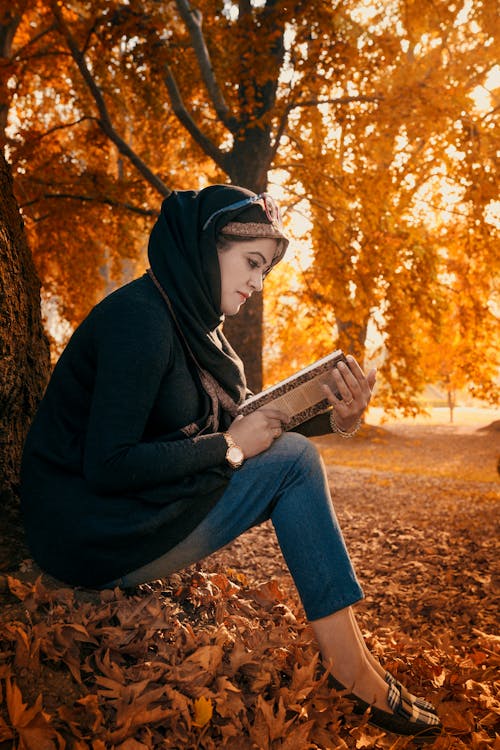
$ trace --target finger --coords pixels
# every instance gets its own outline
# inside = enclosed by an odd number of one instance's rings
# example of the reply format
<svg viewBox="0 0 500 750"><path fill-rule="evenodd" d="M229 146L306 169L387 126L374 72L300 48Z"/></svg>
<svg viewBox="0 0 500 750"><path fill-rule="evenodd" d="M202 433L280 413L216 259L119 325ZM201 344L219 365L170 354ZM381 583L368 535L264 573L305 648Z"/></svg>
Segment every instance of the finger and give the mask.
<svg viewBox="0 0 500 750"><path fill-rule="evenodd" d="M280 422L286 424L289 420L288 415L284 412L278 409L270 407L265 406L258 410L263 413L267 416L271 418L276 419Z"/></svg>
<svg viewBox="0 0 500 750"><path fill-rule="evenodd" d="M337 389L342 397L343 404L348 406L360 391L360 385L349 369L344 363L340 363L333 371L333 376L337 385Z"/></svg>
<svg viewBox="0 0 500 750"><path fill-rule="evenodd" d="M361 367L355 358L351 355L347 355L347 367L345 371L347 370L348 374L353 377L356 382L361 383L365 380L365 376L363 371Z"/></svg>
<svg viewBox="0 0 500 750"><path fill-rule="evenodd" d="M274 419L268 419L267 426L271 431L279 430L281 434L282 428L282 423L280 420Z"/></svg>
<svg viewBox="0 0 500 750"><path fill-rule="evenodd" d="M342 362L338 366L346 381L351 385L356 385L361 386L366 380L364 373L356 360L352 355L347 355L347 364Z"/></svg>
<svg viewBox="0 0 500 750"><path fill-rule="evenodd" d="M347 357L349 364L349 370L354 377L361 393L370 396L373 387L376 369L371 371L373 379L373 382L369 382L367 377L356 360L352 355L348 355ZM347 374L346 379L352 387L354 385L352 381L349 381Z"/></svg>
<svg viewBox="0 0 500 750"><path fill-rule="evenodd" d="M339 406L343 404L343 399L339 399L337 396L327 383L321 384L325 392L327 398L330 404L334 406Z"/></svg>

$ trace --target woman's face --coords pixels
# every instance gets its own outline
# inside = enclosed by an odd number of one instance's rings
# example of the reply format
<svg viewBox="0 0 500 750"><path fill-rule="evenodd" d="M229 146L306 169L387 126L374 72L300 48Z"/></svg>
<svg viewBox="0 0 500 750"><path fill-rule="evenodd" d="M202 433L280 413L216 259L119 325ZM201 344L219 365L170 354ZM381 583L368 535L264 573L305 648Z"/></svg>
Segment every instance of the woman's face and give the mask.
<svg viewBox="0 0 500 750"><path fill-rule="evenodd" d="M228 247L218 250L218 254L221 278L221 312L225 315L231 316L237 314L240 308L253 293L262 291L263 285L263 277L270 267L277 249L277 241L270 238L258 238L247 241L233 241Z"/></svg>

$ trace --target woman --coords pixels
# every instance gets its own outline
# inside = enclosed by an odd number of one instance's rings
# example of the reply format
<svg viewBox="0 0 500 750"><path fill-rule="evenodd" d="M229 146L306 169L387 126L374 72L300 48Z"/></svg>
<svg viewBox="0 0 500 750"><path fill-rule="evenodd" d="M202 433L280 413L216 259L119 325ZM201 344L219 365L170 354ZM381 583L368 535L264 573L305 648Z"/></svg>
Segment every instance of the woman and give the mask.
<svg viewBox="0 0 500 750"><path fill-rule="evenodd" d="M56 367L29 434L24 451L22 474L22 504L28 538L35 559L43 569L68 583L92 587L131 586L166 575L205 557L254 525L270 518L335 686L349 688L360 711L371 705L371 722L396 733L433 738L440 730L440 723L431 705L409 694L367 651L351 607L362 595L334 513L322 463L312 443L305 437L334 431L350 437L370 399L376 373L365 376L353 358L333 372L340 398L327 389L332 409L301 426L301 432L286 432L285 415L269 407L242 418L236 415L237 406L248 395L241 363L220 330L225 315L235 315L252 294L261 291L264 277L283 256L288 244L276 205L268 195L258 196L241 188L217 184L200 191L176 192L166 199L149 241L149 273L116 291L95 307L75 332Z"/></svg>

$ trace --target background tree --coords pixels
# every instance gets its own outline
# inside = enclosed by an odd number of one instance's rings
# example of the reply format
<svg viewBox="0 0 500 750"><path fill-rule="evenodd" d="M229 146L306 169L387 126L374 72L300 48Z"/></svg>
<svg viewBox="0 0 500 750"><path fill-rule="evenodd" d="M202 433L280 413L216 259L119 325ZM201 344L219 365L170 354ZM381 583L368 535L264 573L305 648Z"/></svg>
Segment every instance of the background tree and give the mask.
<svg viewBox="0 0 500 750"><path fill-rule="evenodd" d="M457 7L453 12L444 4L405 4L406 14L372 17L369 29L346 23L342 28L347 44L354 33L360 50L356 72L350 69L335 79L329 96L350 92L362 96L368 90L378 92L377 100L353 105L348 114L331 109L302 110L293 156L286 164L289 176L287 185L302 201L311 218L314 261L303 275L299 293L288 303L297 317L297 302L309 313L309 341L325 340L324 331L329 331L331 338L363 360L369 331L378 342L378 356L382 378L378 391L378 403L412 413L421 409L417 394L436 371L428 371L422 352L439 345L445 321L455 316L461 327L461 371L469 374L468 382L475 394L497 401L498 362L492 358L492 342L498 339L498 301L493 300L498 276L498 238L489 213L493 209L494 93L492 111L479 113L473 97L479 83L485 83L494 64L491 49L493 40L487 14ZM275 358L292 359L294 367L311 360L318 347L313 343L308 360L296 362L296 349L288 350L285 331L281 348L275 348Z"/></svg>
<svg viewBox="0 0 500 750"><path fill-rule="evenodd" d="M292 112L302 107L316 105L320 84L340 58L333 32L326 46L324 29L334 29L335 13L330 3L284 3L279 0L227 2L202 1L195 7L185 0L174 3L73 3L40 2L25 8L9 70L16 89L9 92L14 105L11 121L22 120L23 128L11 146L12 160L17 165L25 212L33 211L34 232L43 231L44 243L40 264L51 259L40 272L52 295L59 298L71 323L81 318L83 304L92 305L91 280L94 290L101 288L96 278L98 237L91 228L99 225L95 217L106 205L107 243L101 261L136 251L139 240L124 212L134 210L133 225L140 232L139 213L147 216L157 212L158 198L174 187L200 186L209 181L232 181L260 192L265 189ZM252 386L258 387L261 380L261 303L256 298L235 321L228 321L228 334L243 352ZM61 249L67 246L66 228L69 211L76 214L83 231L72 238L87 294L69 286ZM45 247L49 218L53 248ZM337 105L348 107L353 98L346 96ZM193 180L193 164L199 173Z"/></svg>
<svg viewBox="0 0 500 750"><path fill-rule="evenodd" d="M344 347L360 352L368 320L379 324L392 289L394 320L405 333L419 330L419 320L410 313L405 294L423 311L422 301L436 299L436 247L429 224L416 211L433 171L454 160L447 150L459 135L460 112L471 113L469 92L485 78L493 57L491 1L474 8L441 2L405 3L370 5L350 0L335 8L323 1L301 3L201 0L194 6L184 0L169 3L70 2L59 4L45 0L17 0L14 40L3 73L3 99L10 109L9 156L15 168L16 184L46 296L57 302L64 317L74 325L103 292L110 275L118 276L143 252L144 238L158 210L158 200L172 188L228 179L261 191L271 177L289 176L290 206L296 193L307 198L318 225L314 241L325 262L323 276L318 253L315 273L344 304L331 318L330 337L340 330ZM413 336L394 336L389 342L391 367L387 366L388 399L396 389L399 401L409 399L422 375ZM236 318L244 330L229 336L246 351L252 385L258 386L260 377L260 312L246 306L245 315ZM336 264L325 241L334 233L343 250ZM455 179L460 184L464 164L454 159ZM437 316L440 295L425 312ZM330 231L332 218L338 223L341 206L343 227ZM315 318L329 319L325 306ZM334 278L344 268L342 285ZM243 337L257 332L255 342ZM349 224L355 214L357 229Z"/></svg>

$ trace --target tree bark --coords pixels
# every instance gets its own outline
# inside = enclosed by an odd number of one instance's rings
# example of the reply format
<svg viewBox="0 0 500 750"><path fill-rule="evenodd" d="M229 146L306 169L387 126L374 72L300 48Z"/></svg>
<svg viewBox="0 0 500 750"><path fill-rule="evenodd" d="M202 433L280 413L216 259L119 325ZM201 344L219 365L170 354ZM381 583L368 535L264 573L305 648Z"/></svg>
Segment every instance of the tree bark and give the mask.
<svg viewBox="0 0 500 750"><path fill-rule="evenodd" d="M236 316L226 319L223 326L224 334L240 356L244 364L248 387L255 393L259 392L262 388L262 357L263 335L263 303L262 294L251 296Z"/></svg>
<svg viewBox="0 0 500 750"><path fill-rule="evenodd" d="M13 534L6 531L7 526L13 527L22 447L31 421L46 384L49 372L49 348L47 339L43 331L40 306L40 284L26 240L22 219L13 192L12 178L9 167L0 150L0 506L2 510L0 521L0 567L6 567L4 560L12 561L12 555L21 553Z"/></svg>
<svg viewBox="0 0 500 750"><path fill-rule="evenodd" d="M255 294L247 301L236 316L226 319L223 327L224 333L243 361L248 386L255 394L262 389L263 357L263 294ZM233 185L243 186L257 193L265 192L267 185L267 166L263 166L270 149L269 137L258 136L259 144L252 142L247 133L246 139L235 145L231 154L231 159L229 175Z"/></svg>

